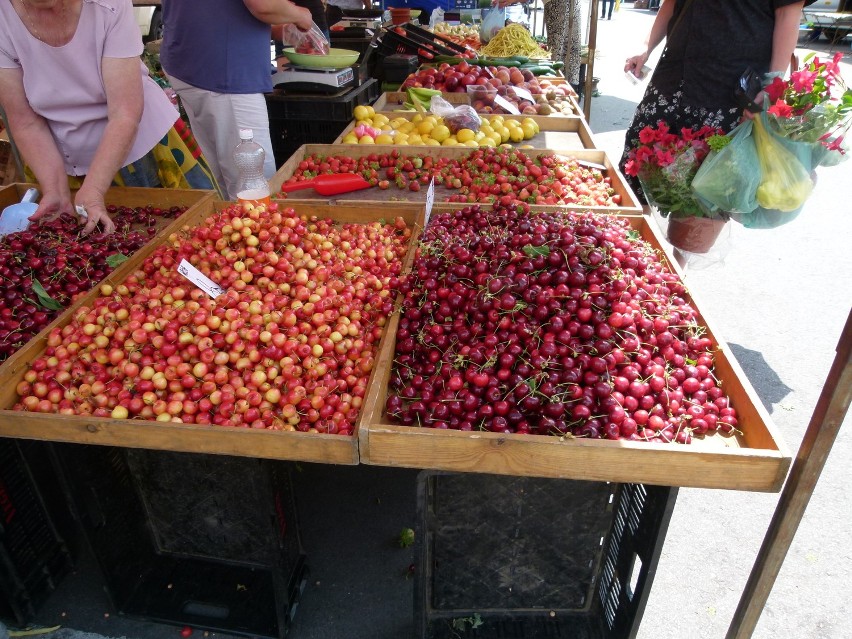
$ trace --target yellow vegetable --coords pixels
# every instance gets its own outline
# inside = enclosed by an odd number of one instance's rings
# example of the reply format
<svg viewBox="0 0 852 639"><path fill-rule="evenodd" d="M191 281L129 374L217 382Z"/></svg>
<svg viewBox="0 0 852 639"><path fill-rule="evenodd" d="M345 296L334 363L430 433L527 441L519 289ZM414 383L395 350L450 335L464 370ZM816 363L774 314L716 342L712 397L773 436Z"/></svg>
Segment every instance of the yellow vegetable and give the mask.
<svg viewBox="0 0 852 639"><path fill-rule="evenodd" d="M800 208L811 193L813 184L808 173L796 156L778 141L772 138L766 130L760 117L755 117L753 128L757 153L761 168L761 181L757 189L756 198L759 205L765 208L786 212L791 212Z"/></svg>

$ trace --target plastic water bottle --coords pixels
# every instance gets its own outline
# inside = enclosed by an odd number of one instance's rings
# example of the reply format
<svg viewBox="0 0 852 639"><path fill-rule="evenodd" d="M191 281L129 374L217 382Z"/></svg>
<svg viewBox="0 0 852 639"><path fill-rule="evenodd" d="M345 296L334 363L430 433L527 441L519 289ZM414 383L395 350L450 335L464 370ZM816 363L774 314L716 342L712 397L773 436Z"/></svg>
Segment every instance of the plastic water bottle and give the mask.
<svg viewBox="0 0 852 639"><path fill-rule="evenodd" d="M249 203L254 205L263 204L267 205L271 203L269 186L264 174L265 150L253 140L253 131L249 129L239 129L240 141L234 151L234 162L239 171L239 179L237 187L237 201Z"/></svg>

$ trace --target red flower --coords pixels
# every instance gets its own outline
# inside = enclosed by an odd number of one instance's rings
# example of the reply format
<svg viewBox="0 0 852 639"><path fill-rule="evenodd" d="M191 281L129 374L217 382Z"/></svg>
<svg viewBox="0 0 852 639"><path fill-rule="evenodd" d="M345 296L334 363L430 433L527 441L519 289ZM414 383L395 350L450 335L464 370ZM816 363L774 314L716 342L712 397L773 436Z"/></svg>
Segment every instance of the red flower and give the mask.
<svg viewBox="0 0 852 639"><path fill-rule="evenodd" d="M773 80L764 90L770 102L774 103L782 98L787 88L787 83L777 76Z"/></svg>
<svg viewBox="0 0 852 639"><path fill-rule="evenodd" d="M780 118L788 118L793 115L793 111L792 107L782 100L778 99L768 110L768 113Z"/></svg>
<svg viewBox="0 0 852 639"><path fill-rule="evenodd" d="M803 68L798 71L791 73L790 81L794 90L798 93L809 93L813 91L814 87L814 82L818 75L818 67L812 71L807 68Z"/></svg>

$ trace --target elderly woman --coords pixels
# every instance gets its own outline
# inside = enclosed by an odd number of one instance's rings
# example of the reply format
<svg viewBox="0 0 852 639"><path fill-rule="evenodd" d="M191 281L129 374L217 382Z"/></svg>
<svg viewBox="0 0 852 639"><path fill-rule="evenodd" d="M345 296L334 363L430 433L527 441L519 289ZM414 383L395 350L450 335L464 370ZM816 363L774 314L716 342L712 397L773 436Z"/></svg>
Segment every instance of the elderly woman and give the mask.
<svg viewBox="0 0 852 639"><path fill-rule="evenodd" d="M74 205L84 208L88 219L82 232L89 234L99 224L104 232L115 230L104 203L104 194L111 184L130 186L177 186L197 188L216 188L209 172L193 156L174 129L179 114L163 91L150 77L139 57L144 46L128 0L0 0L0 101L7 114L9 125L26 163L38 181L44 196L32 219L75 211ZM71 185L80 186L72 203Z"/></svg>

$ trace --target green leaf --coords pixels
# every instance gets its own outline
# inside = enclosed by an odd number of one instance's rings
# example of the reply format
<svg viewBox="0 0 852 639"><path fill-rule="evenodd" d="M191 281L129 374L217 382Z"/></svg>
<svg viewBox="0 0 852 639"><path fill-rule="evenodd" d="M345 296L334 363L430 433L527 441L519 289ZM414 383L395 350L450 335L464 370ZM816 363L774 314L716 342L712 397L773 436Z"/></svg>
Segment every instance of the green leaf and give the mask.
<svg viewBox="0 0 852 639"><path fill-rule="evenodd" d="M409 528L404 528L401 532L399 536L398 541L400 547L405 548L409 547L414 544L415 537L415 533L413 529Z"/></svg>
<svg viewBox="0 0 852 639"><path fill-rule="evenodd" d="M39 304L43 307L52 310L63 310L64 307L47 293L42 284L37 280L33 280L32 287L38 299Z"/></svg>
<svg viewBox="0 0 852 639"><path fill-rule="evenodd" d="M123 263L128 259L128 256L120 253L118 253L107 256L106 261L109 267L114 269Z"/></svg>
<svg viewBox="0 0 852 639"><path fill-rule="evenodd" d="M629 238L633 240L637 240L641 239L641 235L638 230L634 229L631 229L626 232L626 234Z"/></svg>
<svg viewBox="0 0 852 639"><path fill-rule="evenodd" d="M538 246L528 245L523 247L523 251L526 255L530 257L543 256L549 256L550 252L550 247L547 245Z"/></svg>

